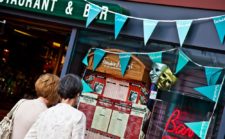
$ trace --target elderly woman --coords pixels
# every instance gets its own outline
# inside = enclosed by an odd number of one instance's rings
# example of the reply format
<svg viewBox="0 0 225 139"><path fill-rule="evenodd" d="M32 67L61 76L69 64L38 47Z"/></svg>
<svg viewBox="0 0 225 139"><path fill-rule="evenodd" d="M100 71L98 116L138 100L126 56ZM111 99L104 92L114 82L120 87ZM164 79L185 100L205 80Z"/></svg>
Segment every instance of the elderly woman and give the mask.
<svg viewBox="0 0 225 139"><path fill-rule="evenodd" d="M83 89L81 81L79 77L73 74L67 74L67 75L63 77L60 81L59 86L59 94L62 98L60 103L59 103L55 106L50 108L41 114L37 121L34 123L28 132L24 139L84 139L86 128L86 117L83 112L79 111L73 107L78 103L78 100L79 96Z"/></svg>
<svg viewBox="0 0 225 139"><path fill-rule="evenodd" d="M35 89L38 97L37 99L29 100L25 100L19 107L14 116L14 122L12 135L12 139L24 139L25 136L28 131L32 125L37 119L40 113L41 113L46 110L50 106L55 105L58 101L59 103L60 98L58 94L58 91L59 77L55 75L47 73L40 76L37 80L35 84Z"/></svg>

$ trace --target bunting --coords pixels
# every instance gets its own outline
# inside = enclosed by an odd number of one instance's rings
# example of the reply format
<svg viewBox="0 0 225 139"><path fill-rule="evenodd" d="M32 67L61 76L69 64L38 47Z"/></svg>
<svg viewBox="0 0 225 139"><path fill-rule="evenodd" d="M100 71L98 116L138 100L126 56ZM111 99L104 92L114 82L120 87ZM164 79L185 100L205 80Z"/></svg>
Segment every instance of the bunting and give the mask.
<svg viewBox="0 0 225 139"><path fill-rule="evenodd" d="M179 38L180 46L182 46L185 39L192 23L192 20L177 20L176 23L178 34Z"/></svg>
<svg viewBox="0 0 225 139"><path fill-rule="evenodd" d="M105 51L104 51L101 49L96 49L94 52L94 57L93 70L95 70L100 62L104 56L105 55Z"/></svg>
<svg viewBox="0 0 225 139"><path fill-rule="evenodd" d="M88 52L82 61L83 64L87 66L88 66L88 60L89 50Z"/></svg>
<svg viewBox="0 0 225 139"><path fill-rule="evenodd" d="M144 44L146 45L148 41L156 26L158 22L159 21L146 19L144 20L143 21L143 25L144 39Z"/></svg>
<svg viewBox="0 0 225 139"><path fill-rule="evenodd" d="M207 97L211 100L215 102L219 101L218 100L221 88L221 85L213 85L209 86L206 86L195 88L194 89L203 95Z"/></svg>
<svg viewBox="0 0 225 139"><path fill-rule="evenodd" d="M88 93L93 92L93 90L82 78L81 82L82 80L82 84L83 88L82 93Z"/></svg>
<svg viewBox="0 0 225 139"><path fill-rule="evenodd" d="M214 23L219 37L221 43L223 43L225 35L225 14L224 16L218 17L213 18Z"/></svg>
<svg viewBox="0 0 225 139"><path fill-rule="evenodd" d="M217 83L217 79L218 80L220 75L222 71L222 68L209 67L205 67L205 73L207 80L208 85L214 85Z"/></svg>
<svg viewBox="0 0 225 139"><path fill-rule="evenodd" d="M144 43L146 45L157 24L160 22L176 22L176 26L177 28L180 46L182 46L188 33L188 32L193 21L213 20L219 37L221 43L223 43L225 35L225 27L224 29L225 23L225 15L214 16L210 17L206 17L194 19L176 20L157 20L142 18L124 15L110 10L108 10L106 11L115 15L115 32L114 30L115 40L117 37L128 18L130 18L143 21ZM87 27L96 17L102 10L103 9L99 6L98 6L87 0L84 0L91 5L90 12L87 19L86 26Z"/></svg>
<svg viewBox="0 0 225 139"><path fill-rule="evenodd" d="M181 51L179 51L178 62L176 68L176 70L175 74L176 74L187 64L189 60L187 56Z"/></svg>
<svg viewBox="0 0 225 139"><path fill-rule="evenodd" d="M153 61L151 62L158 63L162 63L162 52L152 52L154 53L150 53L148 54L149 58Z"/></svg>
<svg viewBox="0 0 225 139"><path fill-rule="evenodd" d="M127 66L130 60L131 54L127 53L129 54L125 53L127 54L123 53L121 53L120 55L119 53L120 63L122 76L124 76L125 72L126 72Z"/></svg>
<svg viewBox="0 0 225 139"><path fill-rule="evenodd" d="M209 125L209 121L200 121L202 122L197 122L185 123L185 125L189 127L196 135L202 139L205 139L206 137Z"/></svg>
<svg viewBox="0 0 225 139"><path fill-rule="evenodd" d="M94 4L90 4L90 8L86 23L86 29L89 25L96 17L101 11L102 9L98 6Z"/></svg>
<svg viewBox="0 0 225 139"><path fill-rule="evenodd" d="M115 14L115 40L118 36L118 35L120 32L127 19L127 16L120 14Z"/></svg>

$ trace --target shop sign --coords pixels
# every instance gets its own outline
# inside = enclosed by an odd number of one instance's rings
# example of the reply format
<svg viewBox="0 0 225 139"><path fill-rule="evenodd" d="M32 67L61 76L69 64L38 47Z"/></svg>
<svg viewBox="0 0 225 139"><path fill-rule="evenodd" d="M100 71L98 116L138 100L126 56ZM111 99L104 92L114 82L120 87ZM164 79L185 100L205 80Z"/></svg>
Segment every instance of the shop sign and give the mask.
<svg viewBox="0 0 225 139"><path fill-rule="evenodd" d="M177 139L177 137L173 136L171 136L174 135L183 136L184 138L188 138L193 139L195 136L194 132L183 123L180 121L182 121L180 117L181 117L181 110L177 109L173 111L173 112L166 123L165 128L164 130L168 133L173 134L172 135L168 135L166 135L161 138L164 139Z"/></svg>
<svg viewBox="0 0 225 139"><path fill-rule="evenodd" d="M71 19L81 20L85 21L88 16L90 8L89 4L83 0L72 0L68 1L64 0L0 0L0 7L4 7L21 10L36 13L44 14L54 16ZM110 10L119 13L123 13L126 11L118 5L106 3L98 2L92 2L102 7L102 11L99 15L96 20L97 23L112 25L114 24L114 14L108 12L108 10Z"/></svg>

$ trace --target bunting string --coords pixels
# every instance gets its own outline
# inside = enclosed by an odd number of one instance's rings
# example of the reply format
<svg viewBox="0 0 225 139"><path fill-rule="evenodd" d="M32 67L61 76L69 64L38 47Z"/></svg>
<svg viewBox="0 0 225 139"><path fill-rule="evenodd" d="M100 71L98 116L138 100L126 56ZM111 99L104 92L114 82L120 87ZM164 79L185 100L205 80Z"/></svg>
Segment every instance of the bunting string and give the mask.
<svg viewBox="0 0 225 139"><path fill-rule="evenodd" d="M149 52L114 52L106 50L99 48L90 48L89 54L92 50L94 50L99 49L107 53L114 54L118 54L116 55L122 54L126 54L141 55L147 55L152 53L161 52L163 53L168 52L174 51L178 50L176 51L180 51L183 49L181 48L174 48L166 50L161 51ZM209 66L205 66L198 63L194 61L189 57L186 55L186 56L190 62L191 62L197 66L199 67L206 68L219 68L224 69L225 67L221 67L215 66L217 67Z"/></svg>
<svg viewBox="0 0 225 139"><path fill-rule="evenodd" d="M126 15L109 10L106 11L115 15L115 19L114 20L115 22L114 31L115 38L116 40L118 36L123 27L127 21L128 18L132 19L141 20L143 21L144 44L146 45L151 36L154 31L156 27L159 22L175 22L176 24L180 47L182 47L183 43L184 43L190 29L193 22L194 21L213 20L221 44L223 44L225 36L225 27L224 29L225 23L225 14L216 16L206 17L194 19L186 19L168 20L164 20L152 19L142 18L131 16ZM91 22L100 14L100 12L104 10L101 6L100 8L100 6L88 1L89 0L83 0L86 2L90 4L90 9L88 17L86 23L86 27L88 27Z"/></svg>
<svg viewBox="0 0 225 139"><path fill-rule="evenodd" d="M189 57L186 55L189 61L190 61L194 64L199 67L206 68L223 68L225 67L220 67L216 66L216 67L209 66L205 66L198 63L194 61ZM178 49L180 49L179 47Z"/></svg>
<svg viewBox="0 0 225 139"><path fill-rule="evenodd" d="M225 14L221 15L213 16L200 18L192 19L185 19L171 20L163 20L153 19L151 20L156 20L160 22L175 22L181 20L188 20L199 21L206 20L210 20L214 18L218 18L224 16L225 16ZM129 16L125 15L129 18L139 20L147 20L147 18L143 18L131 16ZM102 9L102 7L95 4L87 0L83 0L86 2L90 4L91 4L95 5L101 9ZM118 13L111 10L108 10L109 13L123 15L123 14Z"/></svg>

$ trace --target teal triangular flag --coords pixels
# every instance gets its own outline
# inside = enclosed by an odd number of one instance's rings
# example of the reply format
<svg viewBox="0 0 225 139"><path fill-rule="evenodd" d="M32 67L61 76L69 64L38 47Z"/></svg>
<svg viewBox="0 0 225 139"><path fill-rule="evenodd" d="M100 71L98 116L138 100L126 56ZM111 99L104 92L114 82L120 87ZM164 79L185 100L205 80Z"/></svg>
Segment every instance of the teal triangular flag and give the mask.
<svg viewBox="0 0 225 139"><path fill-rule="evenodd" d="M159 21L154 20L144 19L143 21L143 25L144 39L144 44L146 45L148 41L156 26L158 22Z"/></svg>
<svg viewBox="0 0 225 139"><path fill-rule="evenodd" d="M93 66L93 70L95 70L100 62L104 56L105 55L105 51L104 51L101 49L96 49L94 52L94 57Z"/></svg>
<svg viewBox="0 0 225 139"><path fill-rule="evenodd" d="M126 21L128 17L124 15L120 14L117 14L116 12L115 17L115 39L116 39L118 35Z"/></svg>
<svg viewBox="0 0 225 139"><path fill-rule="evenodd" d="M88 60L89 50L88 52L82 61L82 63L86 65L87 67L88 65Z"/></svg>
<svg viewBox="0 0 225 139"><path fill-rule="evenodd" d="M180 50L179 52L178 61L176 68L176 70L175 74L179 72L188 62L189 60L187 56Z"/></svg>
<svg viewBox="0 0 225 139"><path fill-rule="evenodd" d="M216 102L218 101L219 96L221 89L221 85L213 85L209 86L206 86L195 88L194 89L203 95L207 97L213 101Z"/></svg>
<svg viewBox="0 0 225 139"><path fill-rule="evenodd" d="M94 4L90 4L90 8L86 23L86 29L89 25L96 17L101 11L102 9L98 6Z"/></svg>
<svg viewBox="0 0 225 139"><path fill-rule="evenodd" d="M177 20L176 23L178 34L179 38L180 46L182 46L185 39L192 23L192 20Z"/></svg>
<svg viewBox="0 0 225 139"><path fill-rule="evenodd" d="M205 67L205 73L207 80L208 85L215 85L217 81L218 80L220 75L222 71L222 68L209 67Z"/></svg>
<svg viewBox="0 0 225 139"><path fill-rule="evenodd" d="M151 62L158 63L162 63L162 52L153 52L148 54L149 58L153 61Z"/></svg>
<svg viewBox="0 0 225 139"><path fill-rule="evenodd" d="M93 92L93 90L82 78L81 82L82 80L82 84L83 88L82 93L88 93Z"/></svg>
<svg viewBox="0 0 225 139"><path fill-rule="evenodd" d="M191 129L196 135L202 139L205 139L208 131L209 123L208 121L200 121L202 122L197 122L185 123L185 125Z"/></svg>
<svg viewBox="0 0 225 139"><path fill-rule="evenodd" d="M220 42L223 43L225 35L225 14L224 16L218 17L213 18L216 29L219 36Z"/></svg>
<svg viewBox="0 0 225 139"><path fill-rule="evenodd" d="M122 53L120 54L119 55L120 61L121 71L123 76L124 76L126 69L130 59L131 55L131 54L126 53Z"/></svg>

